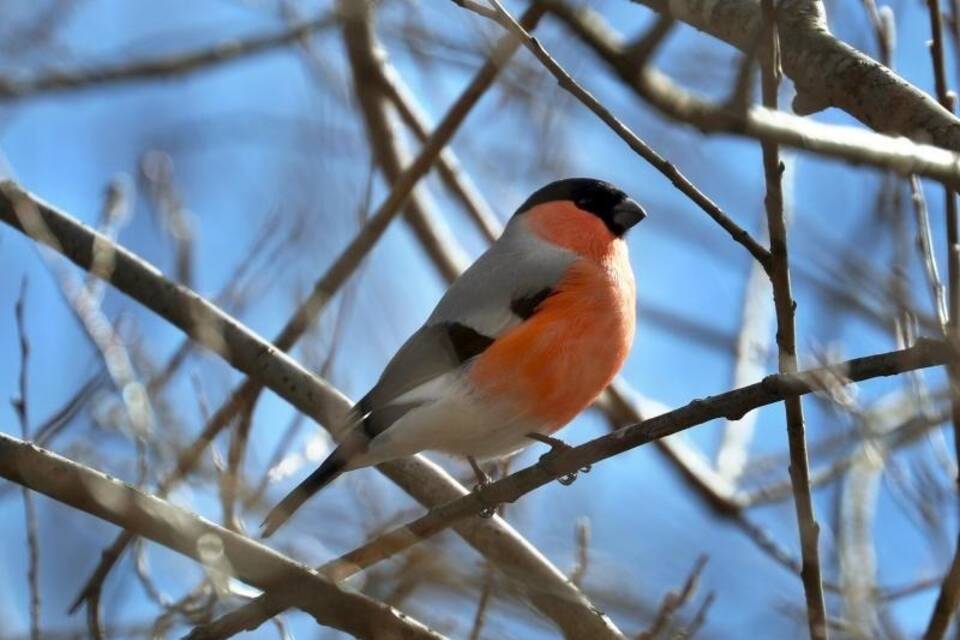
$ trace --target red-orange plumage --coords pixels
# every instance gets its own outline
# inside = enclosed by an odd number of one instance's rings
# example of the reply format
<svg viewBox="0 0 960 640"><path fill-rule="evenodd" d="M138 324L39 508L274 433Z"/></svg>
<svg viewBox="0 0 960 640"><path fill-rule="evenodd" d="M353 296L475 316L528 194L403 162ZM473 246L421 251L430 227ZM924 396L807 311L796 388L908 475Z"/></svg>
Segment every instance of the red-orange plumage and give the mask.
<svg viewBox="0 0 960 640"><path fill-rule="evenodd" d="M469 374L471 380L482 392L507 400L521 412L546 421L545 430L551 431L562 427L592 402L615 376L624 362L633 339L635 320L635 287L625 243L610 232L602 220L568 202L552 202L537 206L525 213L531 230L544 239L575 252L581 256L554 287L554 293L545 299L533 316L498 338L475 362Z"/></svg>

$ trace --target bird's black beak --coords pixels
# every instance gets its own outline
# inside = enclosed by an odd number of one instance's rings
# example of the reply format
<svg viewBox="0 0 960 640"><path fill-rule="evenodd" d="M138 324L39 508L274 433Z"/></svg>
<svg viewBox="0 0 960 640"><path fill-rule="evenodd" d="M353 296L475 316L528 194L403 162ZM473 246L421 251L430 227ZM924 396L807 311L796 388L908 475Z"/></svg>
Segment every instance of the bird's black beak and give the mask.
<svg viewBox="0 0 960 640"><path fill-rule="evenodd" d="M611 219L615 227L622 230L622 234L641 221L646 217L646 213L640 205L630 198L626 198L614 207L611 212Z"/></svg>

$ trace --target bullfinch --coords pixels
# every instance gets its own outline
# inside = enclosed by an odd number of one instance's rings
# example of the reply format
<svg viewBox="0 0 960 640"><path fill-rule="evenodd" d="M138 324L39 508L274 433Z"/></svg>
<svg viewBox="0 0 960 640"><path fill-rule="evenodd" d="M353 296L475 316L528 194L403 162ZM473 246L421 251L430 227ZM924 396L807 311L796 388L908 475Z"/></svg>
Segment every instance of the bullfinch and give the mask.
<svg viewBox="0 0 960 640"><path fill-rule="evenodd" d="M387 365L375 386L353 407L341 443L313 472L269 513L262 526L265 538L286 521L307 499L343 473L430 449L467 457L479 476L476 460L505 456L536 440L559 446L563 444L549 436L593 402L619 371L632 344L635 324L635 283L623 235L646 216L644 210L625 193L607 182L580 177L556 181L536 191L517 209L498 240L452 284L422 327L403 344Z"/></svg>

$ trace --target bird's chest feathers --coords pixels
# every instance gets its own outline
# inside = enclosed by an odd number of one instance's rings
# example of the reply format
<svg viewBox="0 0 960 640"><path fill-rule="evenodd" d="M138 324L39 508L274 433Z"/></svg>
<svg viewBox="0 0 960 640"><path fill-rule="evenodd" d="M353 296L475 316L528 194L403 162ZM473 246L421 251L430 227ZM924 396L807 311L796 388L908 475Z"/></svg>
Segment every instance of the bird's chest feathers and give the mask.
<svg viewBox="0 0 960 640"><path fill-rule="evenodd" d="M482 390L507 398L522 412L532 414L554 428L562 426L590 404L614 377L622 366L632 343L635 319L635 287L625 246L617 246L599 260L583 258L574 263L531 317L499 338L476 362L469 375Z"/></svg>

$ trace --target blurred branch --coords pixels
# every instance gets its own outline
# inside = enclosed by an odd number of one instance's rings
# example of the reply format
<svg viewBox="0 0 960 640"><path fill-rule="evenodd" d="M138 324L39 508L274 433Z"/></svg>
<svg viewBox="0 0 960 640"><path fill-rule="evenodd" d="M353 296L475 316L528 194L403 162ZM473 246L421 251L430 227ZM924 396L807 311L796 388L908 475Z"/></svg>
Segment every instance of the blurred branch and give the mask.
<svg viewBox="0 0 960 640"><path fill-rule="evenodd" d="M935 255L928 211L925 200L921 181L915 176L911 176L909 180L911 195L917 226L917 244L923 263L927 282L930 288L933 307L942 332L946 334L948 330L949 318L944 286L941 281Z"/></svg>
<svg viewBox="0 0 960 640"><path fill-rule="evenodd" d="M391 103L381 82L391 68L386 53L375 34L375 16L371 0L342 0L338 6L343 18L343 36L352 73L354 89L360 108L370 149L388 184L394 185L403 174L404 166L409 164L408 155L396 126ZM454 279L467 265L466 257L459 252L451 249L452 237L449 229L436 212L433 202L424 186L419 184L411 192L404 206L408 223L444 277Z"/></svg>
<svg viewBox="0 0 960 640"><path fill-rule="evenodd" d="M837 554L841 577L845 616L851 624L851 636L864 640L877 636L879 619L876 606L876 555L873 534L879 488L888 452L878 442L866 440L853 456L845 481L838 497L839 505L837 543Z"/></svg>
<svg viewBox="0 0 960 640"><path fill-rule="evenodd" d="M793 488L803 567L801 573L806 601L810 637L814 640L824 640L828 637L819 550L819 526L816 521L812 497L803 408L800 396L785 398L784 403L790 459L789 471ZM777 143L761 141L762 158L766 187L765 206L771 249L771 267L768 271L772 287L777 327L776 340L778 348L780 373L795 373L797 369L795 303L792 292L789 266L787 228L781 181L784 168ZM763 25L761 42L765 44L766 64L761 65L762 102L770 110L778 109L778 94L781 70L777 12L773 0L762 0ZM786 12L791 8L781 7L781 11Z"/></svg>
<svg viewBox="0 0 960 640"><path fill-rule="evenodd" d="M217 526L201 518L92 469L5 434L0 434L0 476L70 506L127 529L197 561L214 571L232 576L259 589L268 589L278 584L296 582L310 586L300 593L295 604L309 613L321 624L339 629L357 637L375 639L387 637L431 638L438 640L442 637L411 618L384 604L357 593L340 589L313 571L247 538Z"/></svg>
<svg viewBox="0 0 960 640"><path fill-rule="evenodd" d="M773 332L771 327L775 313L771 300L769 278L754 264L750 264L741 309L741 328L737 337L732 386L738 387L758 378L763 374ZM727 481L735 485L744 471L757 417L754 412L736 421L725 421L720 442L715 458L717 473Z"/></svg>
<svg viewBox="0 0 960 640"><path fill-rule="evenodd" d="M766 270L769 265L769 251L763 247L746 231L740 227L711 200L686 178L679 170L650 147L613 114L588 91L575 81L563 67L551 56L537 39L532 37L496 0L491 0L497 11L496 22L520 39L525 46L555 78L561 87L568 91L626 142L631 149L669 179L673 185L702 209L736 241L742 245ZM546 3L538 1L536 5L546 8Z"/></svg>
<svg viewBox="0 0 960 640"><path fill-rule="evenodd" d="M455 195L463 205L470 218L488 241L493 242L500 236L501 225L496 215L467 173L463 170L457 157L452 148L448 147L441 152L437 165L438 172L448 190ZM380 79L390 98L404 122L422 143L426 142L432 127L429 123L428 118L402 78L392 66L384 64L380 68L382 75Z"/></svg>
<svg viewBox="0 0 960 640"><path fill-rule="evenodd" d="M960 155L946 149L845 126L829 125L758 106L753 106L745 110L724 104L713 104L695 96L678 86L660 72L647 66L638 68L629 57L620 36L607 25L599 14L587 8L575 8L560 0L538 0L540 4L549 6L550 12L561 20L603 60L607 63L626 85L669 117L692 124L704 132L727 132L809 151L859 164L892 169L904 175L914 173L932 178L954 187L960 186Z"/></svg>
<svg viewBox="0 0 960 640"><path fill-rule="evenodd" d="M777 21L780 32L783 70L798 88L792 107L797 114L805 115L833 106L840 108L875 130L931 141L936 145L960 152L960 121L925 93L896 74L892 70L839 40L829 30L820 0L783 0L779 5ZM668 14L748 53L762 22L760 3L750 0L729 0L717 5L686 0L633 0L660 13Z"/></svg>
<svg viewBox="0 0 960 640"><path fill-rule="evenodd" d="M636 640L657 640L671 625L677 611L689 601L696 591L700 577L707 561L707 555L699 556L681 588L677 591L670 591L663 598L654 620L650 627L636 636Z"/></svg>
<svg viewBox="0 0 960 640"><path fill-rule="evenodd" d="M98 86L184 75L191 72L252 56L294 43L337 23L337 16L323 15L309 21L298 24L276 34L252 37L245 40L231 39L210 48L176 54L168 57L87 69L69 69L47 70L28 78L0 77L0 102L25 98L39 95Z"/></svg>
<svg viewBox="0 0 960 640"><path fill-rule="evenodd" d="M39 581L39 550L36 513L32 495L25 487L22 492L24 507L28 564L27 573L27 583L29 598L30 632L31 640L40 640L41 603ZM25 441L30 438L30 430L28 404L28 367L30 352L30 345L24 321L24 309L28 282L23 279L14 311L20 354L20 366L18 380L18 396L11 401L20 425L21 436Z"/></svg>

